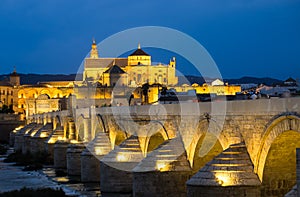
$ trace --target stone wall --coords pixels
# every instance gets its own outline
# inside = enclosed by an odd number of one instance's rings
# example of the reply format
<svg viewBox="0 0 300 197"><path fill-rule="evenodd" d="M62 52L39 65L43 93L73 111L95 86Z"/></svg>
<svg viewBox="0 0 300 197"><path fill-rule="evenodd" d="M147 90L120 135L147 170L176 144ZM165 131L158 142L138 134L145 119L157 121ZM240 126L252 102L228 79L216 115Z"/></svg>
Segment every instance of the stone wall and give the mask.
<svg viewBox="0 0 300 197"><path fill-rule="evenodd" d="M170 196L175 197L186 197L186 187L185 183L191 176L191 171L180 172L176 171L169 171L163 172L157 171L151 172L143 172L145 173L135 172L133 175L133 189L135 197L153 196L160 197Z"/></svg>
<svg viewBox="0 0 300 197"><path fill-rule="evenodd" d="M11 132L16 128L25 124L25 121L21 121L19 115L11 114L0 114L0 143L3 142L1 143L5 142L8 143L10 139L10 132Z"/></svg>
<svg viewBox="0 0 300 197"><path fill-rule="evenodd" d="M190 197L204 197L213 196L232 197L242 197L240 196L247 197L257 197L261 196L260 191L257 187L252 187L240 186L236 187L232 186L228 187L222 187L204 186L196 186L198 187L194 187L187 191L187 196Z"/></svg>

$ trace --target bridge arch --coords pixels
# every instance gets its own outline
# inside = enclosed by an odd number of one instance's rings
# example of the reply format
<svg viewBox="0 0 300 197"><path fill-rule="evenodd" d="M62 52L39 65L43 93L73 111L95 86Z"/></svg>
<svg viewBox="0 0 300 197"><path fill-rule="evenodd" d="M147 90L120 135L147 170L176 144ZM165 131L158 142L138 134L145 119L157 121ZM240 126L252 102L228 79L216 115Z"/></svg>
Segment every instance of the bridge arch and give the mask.
<svg viewBox="0 0 300 197"><path fill-rule="evenodd" d="M192 139L189 146L187 148L187 156L193 171L197 171L214 157L219 154L226 148L226 144L227 144L222 133L222 130L217 123L217 122L212 119L200 119L196 129L194 133L193 134Z"/></svg>
<svg viewBox="0 0 300 197"><path fill-rule="evenodd" d="M147 153L152 151L155 149L165 141L170 139L168 132L165 127L163 123L157 120L151 120L149 123L148 121L147 124L143 126L141 126L141 129L145 131L146 129L146 133L144 133L141 135L139 135L139 139L141 148L144 155L145 157L147 154Z"/></svg>
<svg viewBox="0 0 300 197"><path fill-rule="evenodd" d="M114 118L116 117L106 116L105 115L105 120L107 120L106 128L109 134L109 138L111 143L111 147L113 150L115 146L120 144L122 142L129 137L126 131L125 127L122 122L123 121L120 121L117 123L116 124L117 120Z"/></svg>
<svg viewBox="0 0 300 197"><path fill-rule="evenodd" d="M295 183L296 179L296 147L300 147L300 115L291 113L285 113L274 117L269 123L266 128L263 136L257 157L255 168L257 174L262 183L262 195L267 195L273 192L282 195L289 191Z"/></svg>
<svg viewBox="0 0 300 197"><path fill-rule="evenodd" d="M95 136L97 132L98 131L109 132L108 127L106 125L104 117L100 114L97 114L97 120L96 122L98 123L96 123L98 127L95 127ZM99 129L96 129L97 128Z"/></svg>

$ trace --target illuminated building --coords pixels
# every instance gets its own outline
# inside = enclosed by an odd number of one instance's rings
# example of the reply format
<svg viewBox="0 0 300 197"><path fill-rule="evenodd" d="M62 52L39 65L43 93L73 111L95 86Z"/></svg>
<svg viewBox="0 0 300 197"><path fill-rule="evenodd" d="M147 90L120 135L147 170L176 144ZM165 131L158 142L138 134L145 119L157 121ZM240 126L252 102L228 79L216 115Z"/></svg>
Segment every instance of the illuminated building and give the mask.
<svg viewBox="0 0 300 197"><path fill-rule="evenodd" d="M127 57L114 58L99 57L96 43L93 40L92 47L90 54L90 57L86 58L84 62L84 67L83 80L85 81L98 82L103 85L112 86L116 85L129 86L134 87L141 86L146 83L152 84L157 83L168 86L173 86L178 83L178 79L175 75L176 67L176 61L174 56L167 65L161 64L152 65L151 56L141 49L140 44L134 52ZM115 83L119 80L118 84Z"/></svg>

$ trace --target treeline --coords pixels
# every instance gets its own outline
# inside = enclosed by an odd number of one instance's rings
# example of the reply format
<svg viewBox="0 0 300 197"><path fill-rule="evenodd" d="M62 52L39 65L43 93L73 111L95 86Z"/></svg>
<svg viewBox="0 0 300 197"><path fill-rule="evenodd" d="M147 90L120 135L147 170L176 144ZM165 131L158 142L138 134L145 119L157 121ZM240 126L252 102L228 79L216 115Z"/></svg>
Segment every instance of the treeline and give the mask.
<svg viewBox="0 0 300 197"><path fill-rule="evenodd" d="M10 106L4 105L3 105L1 109L0 107L0 113L4 113L9 114L10 113L14 113L13 106L14 105L8 105Z"/></svg>

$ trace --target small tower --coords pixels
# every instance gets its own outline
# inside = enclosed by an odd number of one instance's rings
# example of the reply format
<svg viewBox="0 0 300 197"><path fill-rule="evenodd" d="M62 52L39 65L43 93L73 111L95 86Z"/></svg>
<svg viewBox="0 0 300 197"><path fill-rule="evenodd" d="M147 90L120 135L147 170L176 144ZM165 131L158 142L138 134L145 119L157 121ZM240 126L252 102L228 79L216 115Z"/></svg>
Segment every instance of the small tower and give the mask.
<svg viewBox="0 0 300 197"><path fill-rule="evenodd" d="M99 58L97 47L95 40L96 39L93 39L91 52L90 53L90 58Z"/></svg>
<svg viewBox="0 0 300 197"><path fill-rule="evenodd" d="M169 65L169 66L173 68L174 67L176 66L176 58L174 57L170 60Z"/></svg>
<svg viewBox="0 0 300 197"><path fill-rule="evenodd" d="M17 74L16 69L15 67L14 70L10 75L10 84L14 86L19 86L20 84L20 76Z"/></svg>
<svg viewBox="0 0 300 197"><path fill-rule="evenodd" d="M138 47L133 53L128 56L128 66L137 66L142 65L147 66L151 65L151 56L141 49L140 43L138 43Z"/></svg>

